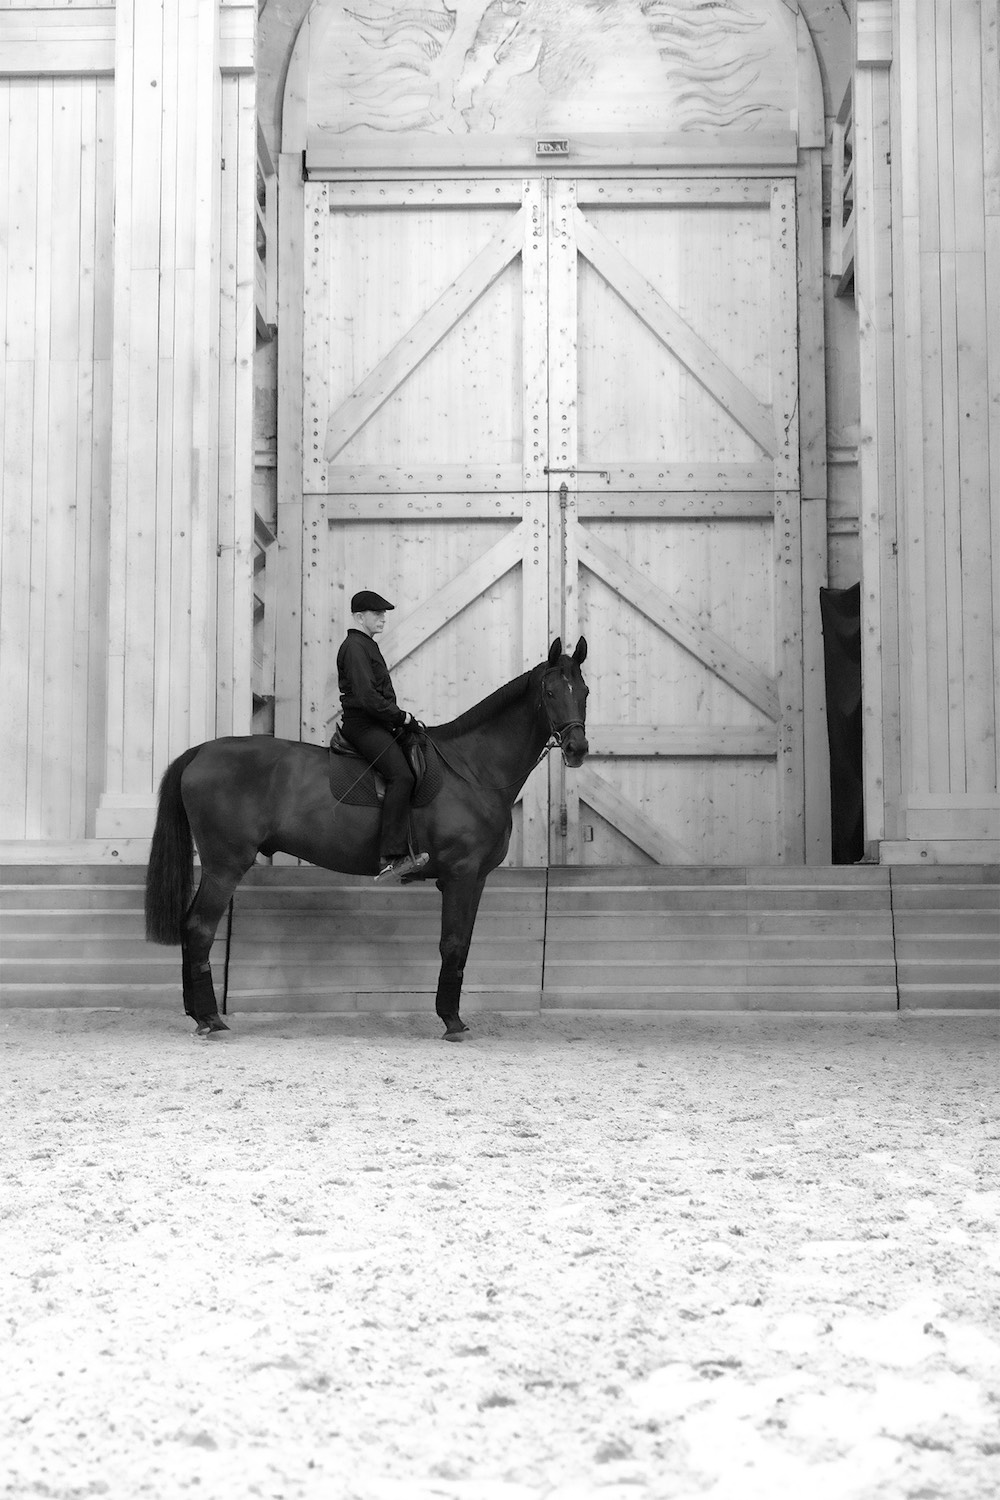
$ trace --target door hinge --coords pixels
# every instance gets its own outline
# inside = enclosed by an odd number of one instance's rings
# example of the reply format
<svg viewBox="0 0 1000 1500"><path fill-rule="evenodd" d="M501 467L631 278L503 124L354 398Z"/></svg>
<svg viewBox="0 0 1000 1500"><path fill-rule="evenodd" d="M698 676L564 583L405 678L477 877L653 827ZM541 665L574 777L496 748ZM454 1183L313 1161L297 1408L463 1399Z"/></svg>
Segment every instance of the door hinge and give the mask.
<svg viewBox="0 0 1000 1500"><path fill-rule="evenodd" d="M559 811L559 832L560 836L565 838L568 833L568 808L566 804L561 804Z"/></svg>

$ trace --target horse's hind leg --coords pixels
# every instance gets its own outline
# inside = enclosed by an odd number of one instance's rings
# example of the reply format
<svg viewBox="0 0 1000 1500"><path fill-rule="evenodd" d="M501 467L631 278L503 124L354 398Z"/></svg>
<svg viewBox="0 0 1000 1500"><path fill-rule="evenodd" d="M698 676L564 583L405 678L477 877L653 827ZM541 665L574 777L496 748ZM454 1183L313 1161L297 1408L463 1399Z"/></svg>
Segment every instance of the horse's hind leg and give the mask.
<svg viewBox="0 0 1000 1500"><path fill-rule="evenodd" d="M220 872L203 871L201 882L183 922L182 937L182 974L184 1009L197 1023L196 1034L203 1037L229 1028L220 1016L213 982L210 955L219 922L244 871L231 876Z"/></svg>

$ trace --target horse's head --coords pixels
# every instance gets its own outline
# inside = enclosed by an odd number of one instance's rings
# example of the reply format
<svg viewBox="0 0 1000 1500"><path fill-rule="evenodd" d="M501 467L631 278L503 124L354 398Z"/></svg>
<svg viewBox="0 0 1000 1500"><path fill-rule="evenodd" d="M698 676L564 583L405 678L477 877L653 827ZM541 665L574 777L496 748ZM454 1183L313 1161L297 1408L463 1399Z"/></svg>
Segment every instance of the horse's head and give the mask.
<svg viewBox="0 0 1000 1500"><path fill-rule="evenodd" d="M589 691L580 670L587 654L587 641L581 636L571 657L563 654L561 638L553 640L541 681L541 701L552 733L558 742L566 765L574 768L580 766L589 749L585 731L586 702Z"/></svg>

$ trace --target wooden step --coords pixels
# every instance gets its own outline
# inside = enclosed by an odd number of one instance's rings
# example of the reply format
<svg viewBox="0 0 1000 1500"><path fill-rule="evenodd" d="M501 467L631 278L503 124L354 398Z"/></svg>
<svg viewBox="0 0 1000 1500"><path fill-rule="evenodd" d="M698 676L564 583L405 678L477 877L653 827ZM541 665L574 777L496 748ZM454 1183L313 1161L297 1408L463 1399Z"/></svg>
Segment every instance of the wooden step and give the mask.
<svg viewBox="0 0 1000 1500"><path fill-rule="evenodd" d="M550 871L543 1005L555 1008L893 1010L897 1002L889 871L874 867L777 870L740 869L711 871L668 870L594 871Z"/></svg>
<svg viewBox="0 0 1000 1500"><path fill-rule="evenodd" d="M993 867L932 866L895 868L892 880L898 984L901 1009L992 1009L1000 1006L1000 869Z"/></svg>
<svg viewBox="0 0 1000 1500"><path fill-rule="evenodd" d="M328 1010L432 1008L440 964L441 896L431 883L377 886L370 880L304 868L257 868L240 887L235 899L229 979L229 1005L232 1010L286 1008ZM464 993L481 1001L487 994L500 1009L538 1008L544 949L546 871L540 870L500 870L491 877L484 892L466 972Z"/></svg>
<svg viewBox="0 0 1000 1500"><path fill-rule="evenodd" d="M486 887L466 973L465 1003L470 1010L750 1010L801 1011L988 1008L1000 1006L1000 879L995 868L670 869L652 867L496 871ZM229 1010L406 1011L432 1007L439 963L440 896L431 884L388 887L307 867L255 867L234 899ZM142 866L50 865L0 869L0 925L3 1001L6 1005L181 1008L179 950L144 943ZM212 954L220 992L225 961L225 918Z"/></svg>

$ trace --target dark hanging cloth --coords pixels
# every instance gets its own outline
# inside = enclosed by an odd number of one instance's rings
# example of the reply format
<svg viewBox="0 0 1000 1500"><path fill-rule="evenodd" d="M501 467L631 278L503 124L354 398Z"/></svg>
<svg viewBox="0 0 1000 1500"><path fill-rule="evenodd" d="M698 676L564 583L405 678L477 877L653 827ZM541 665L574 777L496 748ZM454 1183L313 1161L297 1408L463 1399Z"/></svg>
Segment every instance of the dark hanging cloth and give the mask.
<svg viewBox="0 0 1000 1500"><path fill-rule="evenodd" d="M835 864L858 863L864 856L863 781L862 752L861 601L860 583L844 589L821 588L820 599L823 634L831 785L832 857Z"/></svg>

